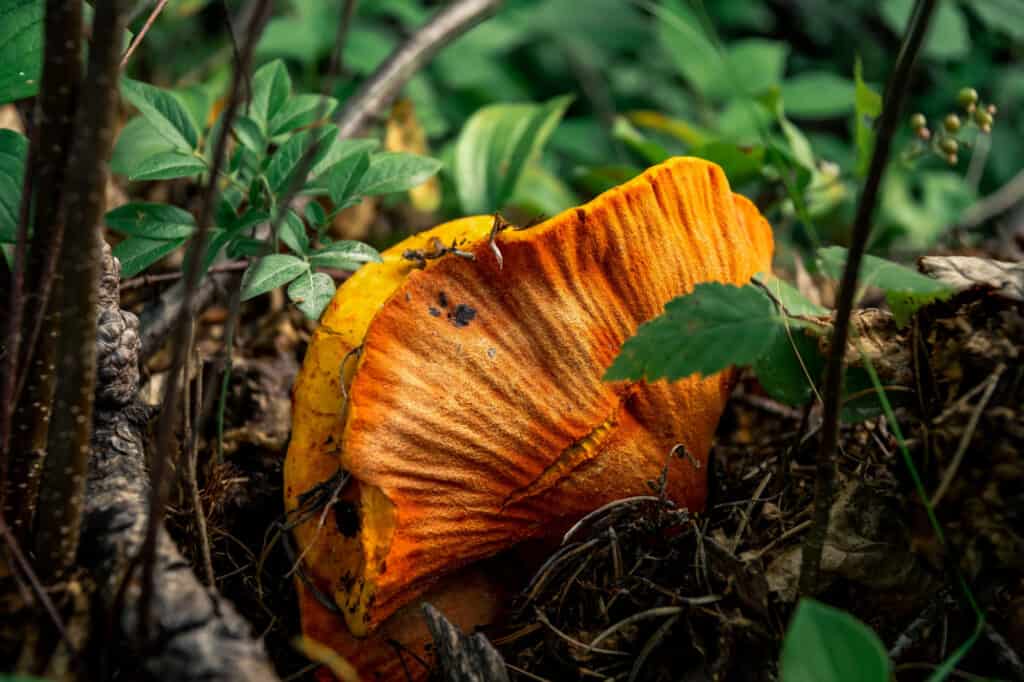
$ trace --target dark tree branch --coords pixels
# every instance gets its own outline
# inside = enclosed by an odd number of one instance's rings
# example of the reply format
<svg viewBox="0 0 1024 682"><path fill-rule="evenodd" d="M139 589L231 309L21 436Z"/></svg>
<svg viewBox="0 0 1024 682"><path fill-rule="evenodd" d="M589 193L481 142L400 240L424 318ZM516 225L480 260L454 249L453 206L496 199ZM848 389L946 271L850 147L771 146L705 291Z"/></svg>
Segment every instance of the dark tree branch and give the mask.
<svg viewBox="0 0 1024 682"><path fill-rule="evenodd" d="M119 41L108 39L95 40L91 46L87 76L91 94L81 106L75 120L75 137L68 162L66 206L67 232L60 265L64 282L64 307L60 328L60 360L57 388L44 468L36 533L36 556L42 578L51 580L60 576L75 562L91 436L94 389L96 382L96 329L99 282L102 265L101 217L104 209L109 157L113 146L118 101ZM108 37L122 35L124 0L109 0L97 6L94 22L94 35Z"/></svg>
<svg viewBox="0 0 1024 682"><path fill-rule="evenodd" d="M501 4L501 0L458 0L447 5L392 53L388 58L361 86L349 100L337 119L340 137L344 139L357 136L370 123L389 107L408 80L430 60L437 52L496 11Z"/></svg>
<svg viewBox="0 0 1024 682"><path fill-rule="evenodd" d="M270 14L271 1L261 0L251 18L234 72L221 126L215 140L208 185L204 193L197 222L197 229L186 265L181 309L174 325L172 341L173 356L157 428L157 441L151 476L149 515L145 539L141 550L142 568L142 591L139 601L139 616L138 625L142 638L150 631L151 609L157 586L154 581L158 551L158 543L167 494L165 475L174 442L173 433L178 423L181 393L179 386L180 377L186 356L190 352L189 339L192 320L192 302L201 274L200 262L204 252L214 208L219 192L220 170L223 164L233 123L242 105L242 84L251 70L256 44Z"/></svg>
<svg viewBox="0 0 1024 682"><path fill-rule="evenodd" d="M901 119L902 105L909 87L910 75L936 5L936 0L917 0L883 99L883 110L879 119L877 140L874 147L864 188L857 207L847 259L839 290L835 321L826 363L820 450L817 457L813 525L803 546L800 582L800 592L805 595L813 594L817 586L823 548L827 534L834 490L835 468L835 454L837 447L841 397L844 369L843 364L860 265L868 243L881 184L889 157L893 137Z"/></svg>
<svg viewBox="0 0 1024 682"><path fill-rule="evenodd" d="M17 258L24 280L21 295L11 301L10 322L19 325L18 334L25 336L8 349L9 368L3 372L5 382L16 382L5 386L1 418L9 426L12 406L17 430L10 434L5 459L9 464L4 510L16 536L27 542L35 507L39 473L46 443L55 384L56 342L60 305L54 287L64 230L63 202L65 172L74 132L73 124L82 78L81 52L82 22L81 2L47 0L44 22L45 52L30 151L26 166L26 189L22 197L20 240L28 239L28 251L21 250ZM31 238L26 237L28 221L33 225Z"/></svg>

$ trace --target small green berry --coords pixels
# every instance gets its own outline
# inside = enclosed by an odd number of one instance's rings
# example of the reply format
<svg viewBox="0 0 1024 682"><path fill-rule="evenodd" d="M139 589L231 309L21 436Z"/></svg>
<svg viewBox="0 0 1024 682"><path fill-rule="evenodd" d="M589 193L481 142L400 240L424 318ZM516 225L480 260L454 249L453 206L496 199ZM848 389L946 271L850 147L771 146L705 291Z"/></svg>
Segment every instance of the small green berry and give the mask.
<svg viewBox="0 0 1024 682"><path fill-rule="evenodd" d="M952 134L957 132L961 127L961 120L955 113L949 113L944 120L944 126L946 131Z"/></svg>
<svg viewBox="0 0 1024 682"><path fill-rule="evenodd" d="M960 90L957 96L957 102L965 108L971 108L978 102L979 96L977 91L973 88L968 87Z"/></svg>
<svg viewBox="0 0 1024 682"><path fill-rule="evenodd" d="M957 140L947 137L942 139L939 145L940 149L948 155L955 155L959 147Z"/></svg>
<svg viewBox="0 0 1024 682"><path fill-rule="evenodd" d="M974 122L983 130L987 128L990 129L993 122L993 117L989 112L983 109L976 109L973 113Z"/></svg>
<svg viewBox="0 0 1024 682"><path fill-rule="evenodd" d="M925 116L921 113L914 113L910 118L910 124L911 128L915 131L919 131L925 128L927 124L927 120Z"/></svg>

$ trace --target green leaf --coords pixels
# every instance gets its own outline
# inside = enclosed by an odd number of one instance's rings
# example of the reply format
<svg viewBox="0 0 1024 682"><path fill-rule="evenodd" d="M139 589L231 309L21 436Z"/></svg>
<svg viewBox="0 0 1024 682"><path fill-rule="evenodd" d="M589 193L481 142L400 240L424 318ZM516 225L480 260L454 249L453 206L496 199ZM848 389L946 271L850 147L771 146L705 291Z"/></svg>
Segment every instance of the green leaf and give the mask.
<svg viewBox="0 0 1024 682"><path fill-rule="evenodd" d="M377 140L368 138L350 139L342 140L336 136L332 141L327 151L321 160L312 169L309 176L311 180L316 180L316 186L326 187L323 177L338 163L352 155L367 152L372 152L380 145Z"/></svg>
<svg viewBox="0 0 1024 682"><path fill-rule="evenodd" d="M791 315L814 316L826 316L830 314L829 309L814 303L802 295L795 287L785 280L772 276L757 275L757 278L768 291L778 299L787 313Z"/></svg>
<svg viewBox="0 0 1024 682"><path fill-rule="evenodd" d="M11 243L16 241L17 226L19 222L25 163L28 146L28 139L13 130L0 129L0 242Z"/></svg>
<svg viewBox="0 0 1024 682"><path fill-rule="evenodd" d="M646 163L652 165L665 161L671 155L661 145L648 139L645 135L638 130L625 117L617 117L613 125L612 134L614 138L624 143Z"/></svg>
<svg viewBox="0 0 1024 682"><path fill-rule="evenodd" d="M713 141L695 148L690 152L694 156L706 159L721 166L733 187L749 180L756 179L760 174L765 162L765 150L763 146L757 146L749 148L742 148L732 143L725 141Z"/></svg>
<svg viewBox="0 0 1024 682"><path fill-rule="evenodd" d="M729 46L726 57L728 64L726 77L720 84L726 86L729 90L750 96L758 95L781 83L789 50L785 43L761 39L747 39L734 42Z"/></svg>
<svg viewBox="0 0 1024 682"><path fill-rule="evenodd" d="M899 326L903 326L917 309L932 302L948 299L955 291L945 284L920 274L909 268L881 258L865 255L860 268L858 281L860 286L875 286L885 291L887 301ZM817 252L824 270L833 279L841 279L847 256L847 249L835 246L821 249Z"/></svg>
<svg viewBox="0 0 1024 682"><path fill-rule="evenodd" d="M333 279L325 273L308 273L295 279L287 289L288 298L310 319L317 320L334 296L336 288Z"/></svg>
<svg viewBox="0 0 1024 682"><path fill-rule="evenodd" d="M518 182L526 166L540 151L562 117L571 100L568 96L556 98L543 105L523 104L498 104L485 107L474 113L462 130L455 144L453 170L456 187L464 211L471 213L489 213L500 209L514 193Z"/></svg>
<svg viewBox="0 0 1024 682"><path fill-rule="evenodd" d="M808 170L813 171L816 167L814 154L809 142L801 130L786 118L780 115L779 118L779 123L794 159Z"/></svg>
<svg viewBox="0 0 1024 682"><path fill-rule="evenodd" d="M114 209L106 214L105 219L110 228L125 235L161 241L186 239L192 235L196 229L195 220L191 213L171 205L156 203L130 203Z"/></svg>
<svg viewBox="0 0 1024 682"><path fill-rule="evenodd" d="M798 605L784 639L780 668L782 682L889 682L890 666L884 646L872 630L849 614L812 600L802 599Z"/></svg>
<svg viewBox="0 0 1024 682"><path fill-rule="evenodd" d="M855 139L857 154L857 164L856 171L859 177L864 177L867 172L874 145L875 135L873 125L874 119L881 115L882 105L881 96L873 90L863 81L861 60L857 56L854 69L855 95Z"/></svg>
<svg viewBox="0 0 1024 682"><path fill-rule="evenodd" d="M824 359L819 352L816 338L808 330L791 326L789 332L775 335L769 347L752 363L752 368L760 384L770 396L783 403L796 406L805 404L812 394L812 382L817 382L821 379L824 366Z"/></svg>
<svg viewBox="0 0 1024 682"><path fill-rule="evenodd" d="M306 126L316 121L328 118L336 109L338 102L333 98L309 94L303 94L289 98L272 117L268 124L270 137L275 137L301 127Z"/></svg>
<svg viewBox="0 0 1024 682"><path fill-rule="evenodd" d="M189 154L198 148L199 135L190 115L174 94L147 84L127 78L122 78L122 91L126 99L133 104L152 125L156 131L176 149Z"/></svg>
<svg viewBox="0 0 1024 682"><path fill-rule="evenodd" d="M266 144L264 133L261 129L259 124L249 116L239 116L235 121L233 127L233 132L240 143L246 148L258 157L262 157L266 149Z"/></svg>
<svg viewBox="0 0 1024 682"><path fill-rule="evenodd" d="M0 104L31 97L37 93L42 64L43 50L43 26L44 7L42 0L6 0L0 3Z"/></svg>
<svg viewBox="0 0 1024 682"><path fill-rule="evenodd" d="M304 131L291 137L272 156L266 170L266 177L272 192L279 198L292 182L292 177L298 170L304 154L312 152L312 162L308 167L313 168L326 154L332 141L337 135L337 128L331 124L317 129Z"/></svg>
<svg viewBox="0 0 1024 682"><path fill-rule="evenodd" d="M361 152L344 158L327 173L326 181L330 198L337 208L342 208L350 205L357 196L362 180L370 166L370 152Z"/></svg>
<svg viewBox="0 0 1024 682"><path fill-rule="evenodd" d="M605 380L644 379L651 381L662 378L673 381L695 374L707 376L734 365L749 365L758 360L785 331L782 317L768 297L755 286L739 287L712 282L698 284L690 294L675 298L666 305L664 314L640 326L635 336L625 342L619 355L605 375ZM787 322L791 328L802 327L803 323L792 319Z"/></svg>
<svg viewBox="0 0 1024 682"><path fill-rule="evenodd" d="M205 172L208 166L196 156L173 151L159 153L145 159L129 173L130 181L146 181L170 179L195 176Z"/></svg>
<svg viewBox="0 0 1024 682"><path fill-rule="evenodd" d="M847 79L827 71L810 71L787 79L782 85L781 92L787 115L797 118L823 119L844 115L853 110L856 85Z"/></svg>
<svg viewBox="0 0 1024 682"><path fill-rule="evenodd" d="M941 60L956 60L966 58L970 52L971 46L969 29L962 12L957 4L952 2L942 2L937 5L922 51L924 56ZM887 0L878 5L883 19L889 28L898 35L902 35L909 20L914 6L914 0Z"/></svg>
<svg viewBox="0 0 1024 682"><path fill-rule="evenodd" d="M258 69L252 77L252 98L249 109L249 114L264 132L268 131L269 122L282 110L291 95L292 89L292 82L286 66L282 60L274 60Z"/></svg>
<svg viewBox="0 0 1024 682"><path fill-rule="evenodd" d="M241 284L242 293L241 300L245 301L288 283L309 270L309 263L297 257L285 254L272 254L263 257L248 266L243 276Z"/></svg>
<svg viewBox="0 0 1024 682"><path fill-rule="evenodd" d="M318 231L327 223L327 216L325 210L318 201L312 199L306 206L304 212L307 222L314 230Z"/></svg>
<svg viewBox="0 0 1024 682"><path fill-rule="evenodd" d="M1017 0L967 0L966 4L981 21L989 31L1006 34L1019 44L1024 42L1024 5Z"/></svg>
<svg viewBox="0 0 1024 682"><path fill-rule="evenodd" d="M683 77L695 91L706 96L715 87L715 80L721 80L724 67L723 60L715 45L705 34L698 19L690 8L680 0L663 0L661 4L653 8L657 21L656 29L659 42Z"/></svg>
<svg viewBox="0 0 1024 682"><path fill-rule="evenodd" d="M364 195L377 195L405 191L421 184L437 173L441 167L441 162L432 158L404 152L384 152L373 155L370 159L369 165L359 184L358 193Z"/></svg>
<svg viewBox="0 0 1024 682"><path fill-rule="evenodd" d="M112 254L121 261L121 278L128 278L133 277L172 252L184 244L186 240L182 239L169 241L149 239L140 237L130 237L115 246Z"/></svg>
<svg viewBox="0 0 1024 682"><path fill-rule="evenodd" d="M161 154L175 151L175 147L163 137L146 117L140 115L130 119L122 129L116 141L112 155L110 167L112 172L121 175L129 176L135 171L140 159L147 159Z"/></svg>
<svg viewBox="0 0 1024 682"><path fill-rule="evenodd" d="M288 209L285 213L279 229L279 238L295 253L300 256L305 255L309 248L309 240L302 219L292 210Z"/></svg>
<svg viewBox="0 0 1024 682"><path fill-rule="evenodd" d="M316 267L329 268L343 270L356 270L365 262L382 262L381 255L372 247L362 242L345 240L331 243L314 254L310 257L310 263Z"/></svg>

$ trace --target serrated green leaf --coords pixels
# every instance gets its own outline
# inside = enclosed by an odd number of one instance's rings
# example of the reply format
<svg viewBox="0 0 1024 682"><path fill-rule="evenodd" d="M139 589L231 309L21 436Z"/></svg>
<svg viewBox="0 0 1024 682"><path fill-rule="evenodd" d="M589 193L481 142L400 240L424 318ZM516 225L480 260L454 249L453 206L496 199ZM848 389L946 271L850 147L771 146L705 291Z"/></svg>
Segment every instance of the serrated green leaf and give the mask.
<svg viewBox="0 0 1024 682"><path fill-rule="evenodd" d="M469 213L487 213L499 210L515 192L516 186L527 165L540 151L561 119L571 100L568 96L556 98L542 105L526 104L498 104L485 107L477 111L464 126L454 147L453 173L458 194L464 210Z"/></svg>
<svg viewBox="0 0 1024 682"><path fill-rule="evenodd" d="M347 206L350 200L357 196L363 179L370 166L370 155L367 151L348 156L334 166L326 175L327 188L332 202L339 208Z"/></svg>
<svg viewBox="0 0 1024 682"><path fill-rule="evenodd" d="M310 319L317 320L334 296L336 288L333 279L325 273L308 273L295 279L287 289L288 298Z"/></svg>
<svg viewBox="0 0 1024 682"><path fill-rule="evenodd" d="M0 129L0 242L13 243L16 238L17 226L19 221L25 162L28 146L28 141L24 136L12 130Z"/></svg>
<svg viewBox="0 0 1024 682"><path fill-rule="evenodd" d="M771 397L783 403L795 406L805 404L812 394L812 382L817 382L821 379L824 366L824 360L819 351L817 341L806 329L791 326L788 334L784 333L775 335L769 347L752 363L752 368L760 384Z"/></svg>
<svg viewBox="0 0 1024 682"><path fill-rule="evenodd" d="M284 62L278 59L261 66L254 74L252 80L252 98L249 110L249 115L260 127L262 131L267 132L269 123L283 108L291 95L292 89L292 84L290 76Z"/></svg>
<svg viewBox="0 0 1024 682"><path fill-rule="evenodd" d="M115 246L112 254L120 260L122 278L131 278L182 246L186 240L182 239L168 241L149 239L138 237L130 237Z"/></svg>
<svg viewBox="0 0 1024 682"><path fill-rule="evenodd" d="M0 3L0 104L31 97L38 92L43 52L43 28L44 6L42 0L7 0Z"/></svg>
<svg viewBox="0 0 1024 682"><path fill-rule="evenodd" d="M309 240L302 220L293 210L289 209L285 211L279 230L279 237L296 255L305 256L309 248Z"/></svg>
<svg viewBox="0 0 1024 682"><path fill-rule="evenodd" d="M146 181L170 179L195 176L205 172L208 168L203 161L195 156L174 151L169 151L156 154L145 159L128 174L131 181Z"/></svg>
<svg viewBox="0 0 1024 682"><path fill-rule="evenodd" d="M869 87L863 80L862 73L862 64L859 55L855 62L854 72L855 94L855 141L857 153L857 162L856 171L859 177L865 177L874 145L874 132L873 121L880 115L882 107L882 100L880 95Z"/></svg>
<svg viewBox="0 0 1024 682"><path fill-rule="evenodd" d="M923 306L936 301L948 299L955 292L952 288L938 281L920 274L909 268L881 258L865 255L860 268L858 281L860 286L875 286L885 291L887 301L899 326L904 326L916 310ZM847 250L841 247L829 247L818 250L818 255L825 272L834 279L841 279L847 256Z"/></svg>
<svg viewBox="0 0 1024 682"><path fill-rule="evenodd" d="M760 274L756 277L765 287L782 303L784 309L789 315L818 316L824 317L830 315L830 310L809 300L800 293L795 287L785 280L770 275L766 276Z"/></svg>
<svg viewBox="0 0 1024 682"><path fill-rule="evenodd" d="M199 135L190 115L174 94L145 83L123 77L121 89L124 95L153 126L155 130L179 151L190 153L198 148Z"/></svg>
<svg viewBox="0 0 1024 682"><path fill-rule="evenodd" d="M327 119L336 109L338 102L333 98L309 94L303 94L289 98L272 117L268 125L270 137L275 137L320 120Z"/></svg>
<svg viewBox="0 0 1024 682"><path fill-rule="evenodd" d="M332 125L312 130L307 130L293 136L278 149L271 158L266 170L266 177L272 191L278 198L286 191L292 181L292 177L298 170L304 154L308 152L312 153L312 162L308 167L313 168L326 154L332 141L337 135L337 128Z"/></svg>
<svg viewBox="0 0 1024 682"><path fill-rule="evenodd" d="M625 342L619 355L605 374L605 380L645 379L651 381L663 378L673 381L695 374L707 376L731 366L750 365L760 358L785 331L783 318L769 298L753 285L739 287L712 282L698 284L692 293L674 299L667 304L663 314L641 326L635 336ZM804 326L802 322L792 319L787 322L791 328Z"/></svg>
<svg viewBox="0 0 1024 682"><path fill-rule="evenodd" d="M437 173L442 165L440 161L432 158L404 152L381 152L370 157L369 164L359 183L357 193L368 196L405 191L421 184Z"/></svg>
<svg viewBox="0 0 1024 682"><path fill-rule="evenodd" d="M798 605L784 639L780 668L782 682L889 682L890 665L884 646L872 630L849 614L812 600L802 599Z"/></svg>
<svg viewBox="0 0 1024 682"><path fill-rule="evenodd" d="M356 270L363 264L369 262L382 262L382 258L377 250L367 244L356 241L345 240L331 243L310 256L310 263L316 267L329 268L343 270Z"/></svg>
<svg viewBox="0 0 1024 682"><path fill-rule="evenodd" d="M105 219L108 226L115 231L130 236L162 241L186 239L192 235L196 228L195 220L191 213L167 204L138 202L124 205L107 213Z"/></svg>
<svg viewBox="0 0 1024 682"><path fill-rule="evenodd" d="M309 270L309 263L297 257L285 254L270 254L249 265L243 276L241 284L242 293L241 300L246 301L288 283Z"/></svg>

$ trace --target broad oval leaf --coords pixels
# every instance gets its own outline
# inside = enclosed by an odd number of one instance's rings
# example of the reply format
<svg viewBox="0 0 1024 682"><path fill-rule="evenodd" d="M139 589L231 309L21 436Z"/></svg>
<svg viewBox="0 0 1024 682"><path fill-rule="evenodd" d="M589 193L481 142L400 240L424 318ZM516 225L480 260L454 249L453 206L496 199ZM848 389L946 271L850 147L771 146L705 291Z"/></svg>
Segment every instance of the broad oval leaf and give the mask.
<svg viewBox="0 0 1024 682"><path fill-rule="evenodd" d="M357 194L366 195L377 195L405 191L421 184L438 172L442 166L441 162L433 158L402 152L385 152L373 155L359 185Z"/></svg>
<svg viewBox="0 0 1024 682"><path fill-rule="evenodd" d="M207 171L207 166L202 160L191 154L185 154L175 151L158 153L143 160L129 175L129 179L133 181L146 181L170 179L195 176Z"/></svg>
<svg viewBox="0 0 1024 682"><path fill-rule="evenodd" d="M187 153L198 149L199 135L190 115L174 94L148 84L127 78L122 78L122 93L149 121L159 134L179 150Z"/></svg>
<svg viewBox="0 0 1024 682"><path fill-rule="evenodd" d="M308 166L311 170L327 153L333 140L337 135L337 128L331 124L318 129L305 131L293 136L276 151L271 158L266 171L266 177L272 191L278 198L287 189L294 175L298 171L304 155L308 153L312 154L311 162Z"/></svg>
<svg viewBox="0 0 1024 682"><path fill-rule="evenodd" d="M282 109L288 101L292 91L292 82L286 66L282 60L278 59L261 66L254 74L252 80L252 100L250 106L249 113L253 120L258 123L262 131L267 132L269 123Z"/></svg>
<svg viewBox="0 0 1024 682"><path fill-rule="evenodd" d="M128 176L134 173L140 159L146 159L164 153L175 151L175 146L159 133L145 116L139 115L129 120L122 129L115 144L110 164L111 171L116 174Z"/></svg>
<svg viewBox="0 0 1024 682"><path fill-rule="evenodd" d="M367 262L383 262L378 250L362 242L345 240L331 243L310 257L311 264L317 267L330 268L344 270L356 270L363 264Z"/></svg>
<svg viewBox="0 0 1024 682"><path fill-rule="evenodd" d="M292 251L298 255L305 255L309 248L309 240L302 220L292 209L287 209L283 217L279 230L279 237Z"/></svg>
<svg viewBox="0 0 1024 682"><path fill-rule="evenodd" d="M325 119L333 113L339 103L333 98L309 94L304 94L291 97L284 103L268 123L269 137L275 137L320 120Z"/></svg>
<svg viewBox="0 0 1024 682"><path fill-rule="evenodd" d="M458 196L466 213L489 213L500 209L512 196L526 166L539 152L559 122L572 99L564 95L542 105L526 104L498 104L482 108L473 115L464 127L455 144L453 170Z"/></svg>
<svg viewBox="0 0 1024 682"><path fill-rule="evenodd" d="M332 299L336 289L333 279L325 273L308 273L295 279L287 289L288 298L310 319L317 320Z"/></svg>
<svg viewBox="0 0 1024 682"><path fill-rule="evenodd" d="M350 155L339 162L325 175L330 198L337 208L342 208L355 203L363 178L370 166L370 155L367 151Z"/></svg>
<svg viewBox="0 0 1024 682"><path fill-rule="evenodd" d="M38 91L43 51L43 26L44 7L42 0L8 0L0 3L0 104L31 97Z"/></svg>
<svg viewBox="0 0 1024 682"><path fill-rule="evenodd" d="M310 264L294 256L283 254L270 254L249 265L243 276L241 284L242 292L241 300L245 301L290 282L307 271Z"/></svg>
<svg viewBox="0 0 1024 682"><path fill-rule="evenodd" d="M196 222L191 213L177 207L165 204L137 202L124 205L106 213L105 220L110 228L125 235L161 241L186 239L192 235L196 228Z"/></svg>
<svg viewBox="0 0 1024 682"><path fill-rule="evenodd" d="M171 253L184 244L186 240L182 239L169 241L148 239L140 237L131 237L116 245L113 249L113 255L121 261L121 278L129 278L138 274L153 264Z"/></svg>
<svg viewBox="0 0 1024 682"><path fill-rule="evenodd" d="M0 242L11 243L15 241L20 212L25 159L27 154L28 142L24 136L12 130L0 129Z"/></svg>
<svg viewBox="0 0 1024 682"><path fill-rule="evenodd" d="M813 600L803 599L798 605L784 640L780 668L782 682L889 682L890 666L884 646L873 631L851 615Z"/></svg>
<svg viewBox="0 0 1024 682"><path fill-rule="evenodd" d="M810 71L789 78L782 85L781 92L786 114L795 118L808 118L813 119L830 118L847 114L853 110L855 97L855 84L849 80L838 75L827 71Z"/></svg>
<svg viewBox="0 0 1024 682"><path fill-rule="evenodd" d="M239 142L249 150L258 156L262 156L266 147L266 143L264 134L257 122L250 117L246 116L240 116L234 121L233 131Z"/></svg>

